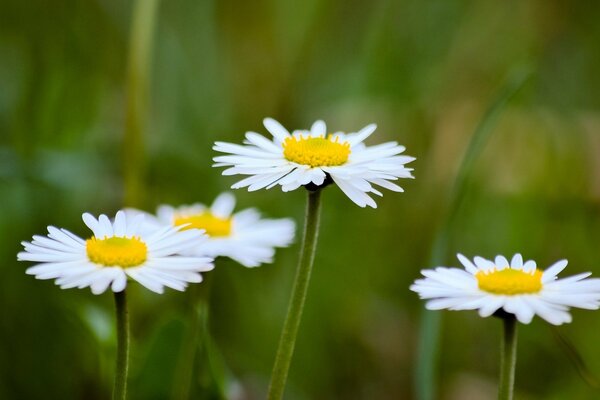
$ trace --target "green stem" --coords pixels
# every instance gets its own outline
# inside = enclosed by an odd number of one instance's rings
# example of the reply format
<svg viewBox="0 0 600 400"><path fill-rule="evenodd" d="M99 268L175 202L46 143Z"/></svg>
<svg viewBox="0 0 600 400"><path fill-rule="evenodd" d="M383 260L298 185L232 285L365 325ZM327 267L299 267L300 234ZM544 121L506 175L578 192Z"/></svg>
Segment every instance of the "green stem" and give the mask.
<svg viewBox="0 0 600 400"><path fill-rule="evenodd" d="M199 285L195 285L189 289L188 300L190 307L190 324L183 339L180 355L178 363L176 377L177 381L173 388L173 399L182 400L189 399L192 387L192 382L194 374L197 355L201 346L201 340L204 336L203 332L206 332L207 328L208 301L212 284L212 275L210 274L204 276L204 282Z"/></svg>
<svg viewBox="0 0 600 400"><path fill-rule="evenodd" d="M503 323L503 337L501 347L501 354L500 377L498 400L513 400L513 395L516 361L517 335L517 321L513 314L507 314L502 317Z"/></svg>
<svg viewBox="0 0 600 400"><path fill-rule="evenodd" d="M121 292L114 293L116 314L117 338L117 352L115 378L114 382L113 395L113 400L122 400L126 399L128 369L129 347L129 319L127 307L126 292L125 289Z"/></svg>
<svg viewBox="0 0 600 400"><path fill-rule="evenodd" d="M190 398L190 393L192 378L194 371L194 366L201 329L202 322L200 314L202 307L202 299L198 298L200 294L200 287L194 287L190 289L190 301L192 302L191 319L191 323L183 339L176 375L177 383L173 388L173 398L179 400L185 400Z"/></svg>
<svg viewBox="0 0 600 400"><path fill-rule="evenodd" d="M206 363L206 372L209 376L210 381L208 385L211 398L215 400L225 400L228 398L227 391L227 382L230 378L222 357L212 337L208 328L209 322L210 311L207 303L205 303L204 312L201 314L202 318L201 323L202 329L201 346L203 350L203 358Z"/></svg>
<svg viewBox="0 0 600 400"><path fill-rule="evenodd" d="M152 39L156 24L156 12L159 0L135 0L132 16L132 26L130 34L129 55L126 85L126 99L125 128L123 148L124 163L125 205L130 206L139 206L142 192L142 179L144 168L144 146L143 135L147 113L150 82L149 76L151 61Z"/></svg>
<svg viewBox="0 0 600 400"><path fill-rule="evenodd" d="M278 400L282 399L287 377L293 354L298 330L300 323L312 269L318 235L320 211L320 189L308 192L308 198L304 231L300 257L290 300L285 321L279 343L267 397L268 400Z"/></svg>

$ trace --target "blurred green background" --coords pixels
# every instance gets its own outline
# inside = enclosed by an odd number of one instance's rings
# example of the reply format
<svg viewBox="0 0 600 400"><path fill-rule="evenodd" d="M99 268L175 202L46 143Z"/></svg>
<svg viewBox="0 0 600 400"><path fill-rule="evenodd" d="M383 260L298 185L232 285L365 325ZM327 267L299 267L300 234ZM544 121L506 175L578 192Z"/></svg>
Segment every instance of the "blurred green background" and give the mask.
<svg viewBox="0 0 600 400"><path fill-rule="evenodd" d="M453 253L488 256L521 252L544 268L561 257L569 259L568 275L588 271L600 275L600 23L600 3L538 0L478 1L366 1L350 0L165 1L158 4L150 65L148 112L140 146L124 146L128 53L133 3L109 0L66 1L4 0L0 2L0 243L0 399L104 399L110 396L114 358L113 305L109 292L97 297L86 290L61 290L48 281L38 281L23 273L27 265L16 261L19 243L53 224L89 236L79 217L83 211L113 213L125 203L124 170L141 157L139 203L149 211L161 203L208 202L236 181L210 166L214 140L241 142L247 129L265 133L260 121L269 115L291 128L307 127L320 117L334 130L354 131L374 121L380 126L367 144L396 140L408 146L417 180L403 182L406 194L386 192L377 210L357 208L334 186L326 190L316 263L287 390L287 399L410 399L422 303L407 287L428 264L432 242L444 219L451 185L472 133L508 75L522 68L533 72L524 86L505 108L473 170L451 236L446 265L457 266ZM275 264L251 270L221 259L210 277L210 329L219 361L214 378L201 355L193 375L193 398L218 398L213 380L224 379L231 399L263 399L289 295L299 244L277 253ZM130 383L131 399L169 399L177 380L176 368L191 311L189 293L168 292L161 297L131 284L132 353ZM495 399L501 324L493 318L481 319L473 312L444 312L440 357L440 399ZM600 393L580 378L548 326L538 319L521 328L516 382L519 399L597 399ZM600 313L575 310L573 324L558 329L575 343L591 370L600 377ZM251 193L236 191L240 207L258 206L268 217L292 217L301 225L305 196L301 190L286 194L276 189Z"/></svg>

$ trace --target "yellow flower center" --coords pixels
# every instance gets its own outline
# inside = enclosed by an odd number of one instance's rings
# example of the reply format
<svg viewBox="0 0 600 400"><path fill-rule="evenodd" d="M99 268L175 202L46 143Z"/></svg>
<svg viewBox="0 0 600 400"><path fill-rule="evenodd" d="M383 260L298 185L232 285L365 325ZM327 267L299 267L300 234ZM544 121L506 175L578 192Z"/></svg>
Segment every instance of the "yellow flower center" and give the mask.
<svg viewBox="0 0 600 400"><path fill-rule="evenodd" d="M207 235L213 237L219 237L228 236L231 234L232 222L232 218L220 218L208 212L203 212L203 213L192 215L184 215L176 216L173 223L177 226L188 224L183 230L191 229L193 228L205 230Z"/></svg>
<svg viewBox="0 0 600 400"><path fill-rule="evenodd" d="M118 266L124 268L137 266L145 262L147 258L147 245L137 237L128 238L122 237L112 237L101 239L93 237L86 241L86 250L89 260L94 263L106 266Z"/></svg>
<svg viewBox="0 0 600 400"><path fill-rule="evenodd" d="M542 271L536 269L532 272L526 272L509 268L499 270L494 270L490 272L480 271L475 275L478 281L478 287L482 290L490 293L502 295L509 295L530 294L539 292L542 288Z"/></svg>
<svg viewBox="0 0 600 400"><path fill-rule="evenodd" d="M346 163L351 152L349 142L339 143L339 136L334 139L331 134L327 138L323 137L311 137L307 138L299 137L287 137L283 143L283 155L287 160L312 167L331 166L338 166Z"/></svg>

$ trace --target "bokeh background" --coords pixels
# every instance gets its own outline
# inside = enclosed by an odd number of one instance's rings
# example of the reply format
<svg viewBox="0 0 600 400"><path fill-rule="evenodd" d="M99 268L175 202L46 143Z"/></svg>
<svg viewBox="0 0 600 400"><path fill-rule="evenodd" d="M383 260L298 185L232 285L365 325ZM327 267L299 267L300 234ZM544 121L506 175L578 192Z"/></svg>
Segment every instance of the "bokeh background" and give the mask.
<svg viewBox="0 0 600 400"><path fill-rule="evenodd" d="M367 143L398 140L413 154L416 180L404 181L405 194L385 192L377 210L357 208L335 186L326 189L316 263L287 390L287 399L414 399L413 373L423 305L407 287L429 263L432 243L447 214L449 197L458 167L478 123L514 70L529 70L529 77L493 124L490 136L474 163L450 235L446 265L457 265L453 253L488 256L521 252L544 267L562 257L570 260L569 273L600 272L600 3L535 0L481 1L306 0L302 2L187 0L159 2L151 45L146 103L140 142L124 141L131 74L127 75L133 2L100 0L77 1L1 0L0 5L0 367L0 399L104 399L110 396L115 347L112 295L93 296L88 290L60 290L49 281L38 281L24 274L27 264L15 261L20 242L54 224L88 236L79 216L83 211L113 213L127 201L124 175L132 168L138 173L136 203L149 211L161 203L208 202L236 181L210 166L214 140L241 141L245 130L265 131L260 121L268 115L293 128L305 127L322 117L332 130L356 130L374 121L380 127ZM211 368L206 368L206 351L199 352L193 375L192 396L201 399L224 397L214 381L220 381L231 399L259 399L264 397L291 286L299 244L278 252L274 264L251 270L224 259L210 275L210 291L197 287L210 301ZM169 292L160 297L131 284L132 351L130 388L132 399L169 399L178 383L177 368L191 313L190 293ZM482 319L472 312L445 312L439 355L439 399L495 399L501 324L493 318ZM548 325L538 319L521 329L516 384L519 399L597 399L600 391L583 381ZM574 311L574 323L558 330L574 343L593 375L600 376L600 312ZM305 196L301 190L286 194L276 189L251 193L236 191L240 207L257 207L268 217L293 217L301 226Z"/></svg>

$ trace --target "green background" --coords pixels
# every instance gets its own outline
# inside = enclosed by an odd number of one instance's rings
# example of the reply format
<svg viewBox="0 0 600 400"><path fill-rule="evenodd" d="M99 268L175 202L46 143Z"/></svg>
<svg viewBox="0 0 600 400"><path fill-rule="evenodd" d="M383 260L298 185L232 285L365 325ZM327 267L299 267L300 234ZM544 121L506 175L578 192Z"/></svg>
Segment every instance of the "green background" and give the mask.
<svg viewBox="0 0 600 400"><path fill-rule="evenodd" d="M353 0L163 1L159 5L153 39L148 110L141 147L124 146L128 47L133 4L109 0L66 1L0 1L0 361L0 399L102 399L110 397L115 346L112 295L93 296L88 290L61 290L49 281L38 281L23 273L28 264L15 261L20 241L44 232L47 225L59 225L83 236L90 235L80 220L81 212L113 213L124 204L124 171L137 154L144 161L139 182L141 207L151 211L160 203L208 202L236 181L211 168L214 140L241 142L247 129L265 133L260 121L269 115L291 128L307 128L315 119L324 118L331 130L355 131L374 121L379 128L366 144L397 140L413 155L416 180L403 180L404 194L385 192L377 210L358 208L335 187L325 189L322 226L313 276L287 390L287 399L413 399L413 376L422 303L407 287L428 266L433 239L444 221L451 187L472 133L508 76L517 70L531 70L530 78L494 124L489 141L475 162L451 231L446 266L457 266L454 252L489 257L520 252L543 268L564 257L571 262L565 273L600 272L600 23L600 4L594 2L527 0L489 1L363 1ZM299 244L277 252L275 263L251 270L221 258L210 276L210 293L199 287L210 299L210 331L215 343L216 374L207 371L204 355L194 371L194 398L218 398L213 380L224 380L231 399L260 399L264 396L291 285ZM133 338L130 381L131 399L168 399L177 383L176 365L190 314L190 293L169 292L159 297L132 283L130 305ZM480 319L475 312L443 312L439 396L443 399L495 399L501 324L493 318ZM547 324L537 318L529 326L521 326L516 382L519 399L596 399L600 393L582 380ZM600 313L574 310L574 323L558 329L576 345L592 372L600 376ZM305 193L274 190L250 193L236 190L240 208L257 206L267 217L293 217L301 226Z"/></svg>

